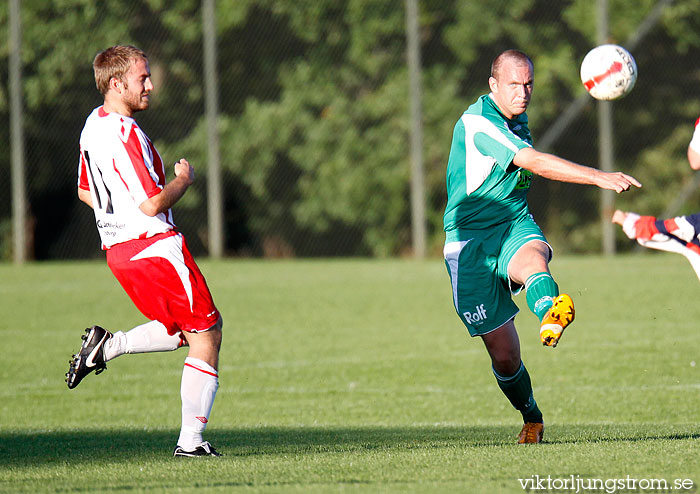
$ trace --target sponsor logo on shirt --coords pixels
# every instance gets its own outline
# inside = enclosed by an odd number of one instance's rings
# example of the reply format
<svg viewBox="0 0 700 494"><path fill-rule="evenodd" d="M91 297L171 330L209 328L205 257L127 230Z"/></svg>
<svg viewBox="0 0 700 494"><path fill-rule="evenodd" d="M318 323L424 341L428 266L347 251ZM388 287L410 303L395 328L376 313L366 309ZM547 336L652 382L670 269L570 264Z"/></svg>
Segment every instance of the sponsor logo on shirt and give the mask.
<svg viewBox="0 0 700 494"><path fill-rule="evenodd" d="M515 189L529 189L532 181L533 175L531 171L524 169L520 169L518 173L519 173L518 180L516 184Z"/></svg>
<svg viewBox="0 0 700 494"><path fill-rule="evenodd" d="M123 229L126 227L123 223L117 223L106 221L102 221L101 219L97 219L96 224L98 229L110 228Z"/></svg>
<svg viewBox="0 0 700 494"><path fill-rule="evenodd" d="M481 325L487 317L486 310L483 303L476 307L473 313L468 311L463 313L465 319L468 324Z"/></svg>

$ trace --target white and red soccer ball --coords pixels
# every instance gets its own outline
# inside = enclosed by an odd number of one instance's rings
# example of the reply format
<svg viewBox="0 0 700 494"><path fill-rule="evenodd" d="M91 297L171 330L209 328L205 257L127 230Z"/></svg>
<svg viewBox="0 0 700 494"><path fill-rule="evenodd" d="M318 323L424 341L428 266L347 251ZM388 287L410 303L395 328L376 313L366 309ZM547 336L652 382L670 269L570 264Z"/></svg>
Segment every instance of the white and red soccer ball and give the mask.
<svg viewBox="0 0 700 494"><path fill-rule="evenodd" d="M635 84L638 72L635 60L627 50L617 45L611 44L605 44L593 48L584 58L581 65L580 74L583 85L592 97L599 100L614 100L622 97L629 93Z"/></svg>

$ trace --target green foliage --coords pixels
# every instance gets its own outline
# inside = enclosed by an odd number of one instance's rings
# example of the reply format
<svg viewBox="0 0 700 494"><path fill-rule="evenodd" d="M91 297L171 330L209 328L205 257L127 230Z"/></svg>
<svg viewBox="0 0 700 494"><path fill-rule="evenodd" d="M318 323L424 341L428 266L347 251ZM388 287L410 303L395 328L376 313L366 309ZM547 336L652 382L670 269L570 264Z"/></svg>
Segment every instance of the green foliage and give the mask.
<svg viewBox="0 0 700 494"><path fill-rule="evenodd" d="M674 2L669 9L668 15L665 18L664 25L675 39L678 49L684 53L700 46L700 6L697 2L685 1Z"/></svg>
<svg viewBox="0 0 700 494"><path fill-rule="evenodd" d="M648 184L649 188L656 188L666 191L665 195L655 194L641 194L629 209L642 211L646 214L661 215L669 203L669 199L677 195L685 182L691 180L694 173L688 166L684 155L692 134L691 126L679 127L657 147L645 150L639 155L637 176L643 184ZM690 210L684 210L683 214L697 213L697 208ZM694 204L698 204L699 194L695 194Z"/></svg>
<svg viewBox="0 0 700 494"><path fill-rule="evenodd" d="M623 45L632 37L648 14L659 4L658 0L641 0L634 2L623 0L609 0L608 5L608 14L609 42ZM598 11L597 5L585 0L574 0L564 11L562 16L571 30L581 33L592 47L597 43L597 35ZM682 1L677 3L692 3L690 2Z"/></svg>
<svg viewBox="0 0 700 494"><path fill-rule="evenodd" d="M215 2L221 113L219 121L226 196L225 213L238 233L229 235L226 248L233 253L273 254L263 245L270 240L291 255L373 254L382 256L406 253L410 238L409 187L409 113L404 2L379 0L332 1L239 0ZM168 164L184 156L195 164L200 181L177 207L178 224L195 238L194 252L202 253L205 243L207 132L203 117L202 32L199 1L31 0L22 2L25 127L31 213L35 219L38 258L54 251L62 226L74 232L93 228L88 218L72 216L77 139L86 114L101 102L92 78L91 63L96 52L114 43L133 43L148 51L156 90L152 110L136 117L155 142ZM425 174L430 243L437 251L442 240L441 218L445 202L444 173L453 125L475 97L486 92L491 59L504 48L518 47L530 54L535 63L535 91L529 114L535 144L583 89L578 78L579 62L596 41L596 7L589 1L499 0L485 7L479 2L420 0ZM644 190L619 197L620 204L635 208L661 208L668 203L668 187L687 176L683 142L700 110L700 70L695 53L700 46L700 8L696 0L675 0L634 51L641 74L633 93L615 104L616 167L648 179ZM597 235L597 190L539 183L531 196L533 210L546 231L559 238L571 227ZM595 105L591 103L553 147L555 154L595 167L598 161ZM658 3L654 0L610 0L610 41L624 44ZM0 221L9 215L9 151L0 154ZM6 63L0 63L0 117L8 119ZM7 9L0 11L0 37L8 39ZM0 60L7 61L7 44L0 44ZM683 206L697 209L697 200ZM567 217L565 226L555 222Z"/></svg>
<svg viewBox="0 0 700 494"><path fill-rule="evenodd" d="M455 23L445 31L445 42L460 63L468 67L475 62L479 53L482 49L490 49L492 45L504 40L512 39L513 36L519 36L528 31L522 29L522 18L534 1L530 0L521 2L506 2L494 3L490 8L486 9L477 2L456 2ZM475 68L486 76L490 67Z"/></svg>

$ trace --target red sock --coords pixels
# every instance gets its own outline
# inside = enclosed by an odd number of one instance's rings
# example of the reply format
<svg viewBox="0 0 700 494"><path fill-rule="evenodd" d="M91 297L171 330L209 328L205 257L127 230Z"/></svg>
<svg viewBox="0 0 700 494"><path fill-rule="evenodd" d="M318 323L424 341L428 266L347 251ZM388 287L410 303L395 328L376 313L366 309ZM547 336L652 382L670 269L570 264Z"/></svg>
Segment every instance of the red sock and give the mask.
<svg viewBox="0 0 700 494"><path fill-rule="evenodd" d="M659 233L659 231L655 224L656 218L652 216L640 216L640 217L635 224L635 238L643 240L648 240L652 238L655 234Z"/></svg>

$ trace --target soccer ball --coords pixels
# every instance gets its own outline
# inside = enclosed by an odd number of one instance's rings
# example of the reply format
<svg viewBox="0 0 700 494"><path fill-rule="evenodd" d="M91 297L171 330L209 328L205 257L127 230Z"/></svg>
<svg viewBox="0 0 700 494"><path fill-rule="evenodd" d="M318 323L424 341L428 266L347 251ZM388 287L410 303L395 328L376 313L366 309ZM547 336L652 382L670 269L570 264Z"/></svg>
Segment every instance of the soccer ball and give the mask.
<svg viewBox="0 0 700 494"><path fill-rule="evenodd" d="M634 87L638 74L635 60L629 52L620 46L612 44L605 44L593 48L585 57L581 65L580 72L582 83L591 96L599 100L614 100L625 96Z"/></svg>

